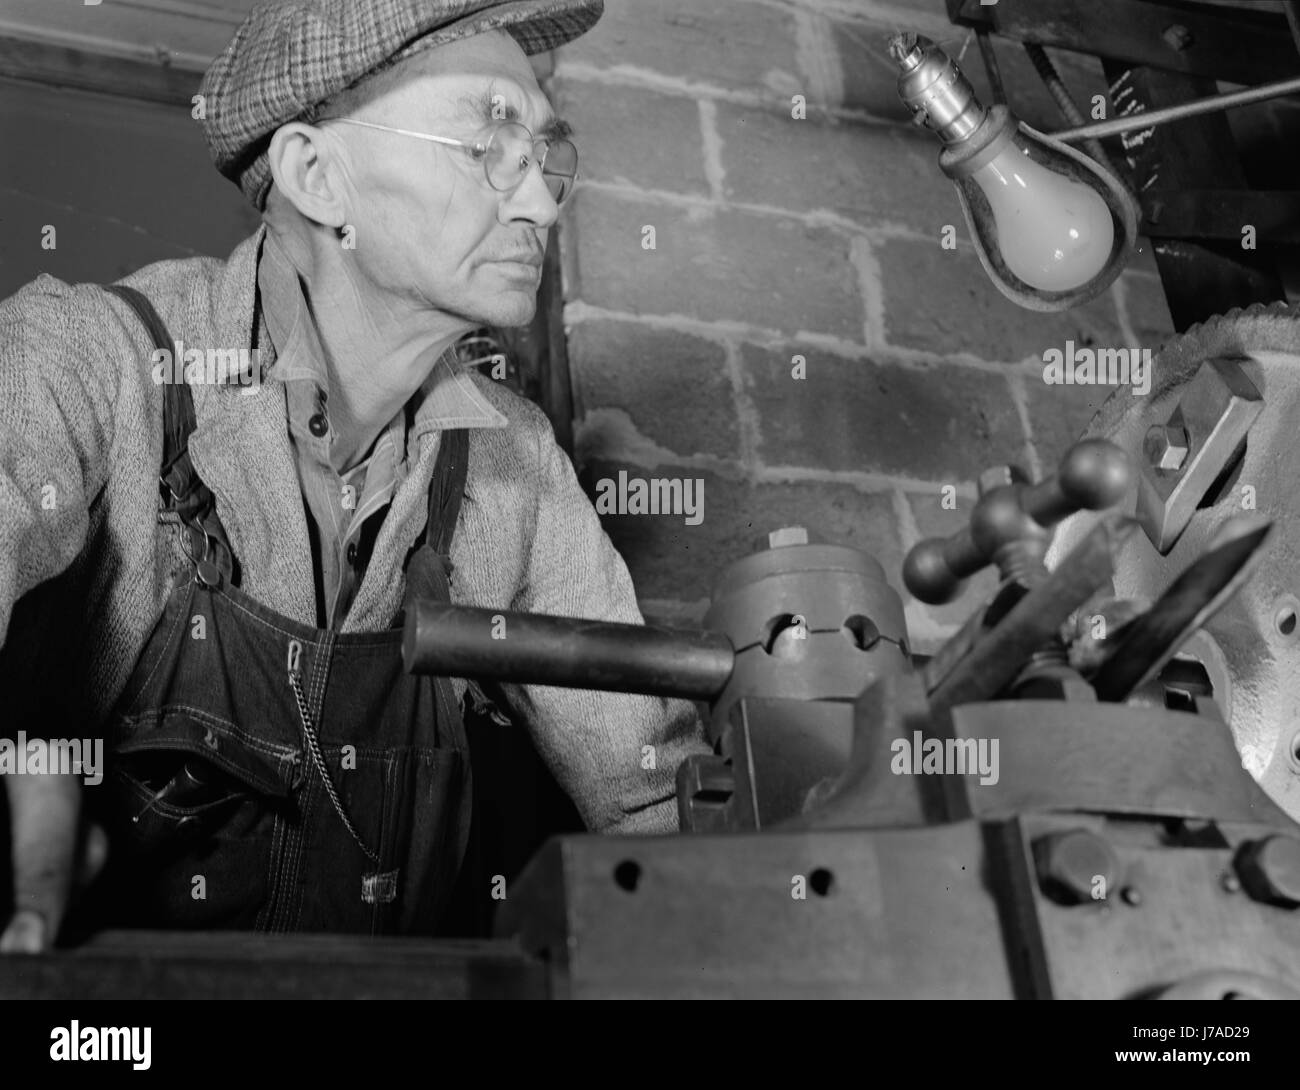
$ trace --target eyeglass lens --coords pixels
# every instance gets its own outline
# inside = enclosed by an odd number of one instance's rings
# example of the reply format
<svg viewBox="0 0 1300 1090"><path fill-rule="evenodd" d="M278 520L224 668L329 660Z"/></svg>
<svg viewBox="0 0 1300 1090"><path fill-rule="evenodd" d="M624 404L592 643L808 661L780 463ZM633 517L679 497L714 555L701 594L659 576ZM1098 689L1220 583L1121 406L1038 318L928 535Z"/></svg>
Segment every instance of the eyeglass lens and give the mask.
<svg viewBox="0 0 1300 1090"><path fill-rule="evenodd" d="M505 123L495 131L486 148L485 166L489 183L499 190L508 191L520 184L535 158L541 158L543 177L553 198L559 204L570 194L576 174L577 150L570 141L562 139L551 141L534 139L528 129L521 124Z"/></svg>

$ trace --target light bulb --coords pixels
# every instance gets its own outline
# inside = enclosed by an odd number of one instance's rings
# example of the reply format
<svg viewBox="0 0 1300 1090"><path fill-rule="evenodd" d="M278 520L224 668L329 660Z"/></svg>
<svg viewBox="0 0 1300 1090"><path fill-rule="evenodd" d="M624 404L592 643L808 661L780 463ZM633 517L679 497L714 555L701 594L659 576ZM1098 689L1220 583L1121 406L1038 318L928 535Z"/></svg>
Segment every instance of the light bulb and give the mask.
<svg viewBox="0 0 1300 1090"><path fill-rule="evenodd" d="M1136 241L1137 214L1134 202L1121 183L1081 153L1018 122L1003 105L985 109L955 62L930 40L908 32L891 39L890 51L900 68L899 91L915 122L933 130L945 143L938 162L942 171L953 181L982 266L1001 292L1020 306L1041 311L1065 310L1097 295L1119 275Z"/></svg>
<svg viewBox="0 0 1300 1090"><path fill-rule="evenodd" d="M973 172L970 179L980 186L988 202L995 225L998 245L1007 267L1023 282L1042 291L1061 292L1079 288L1098 276L1106 266L1114 246L1115 231L1109 206L1094 189L1045 168L1012 145Z"/></svg>

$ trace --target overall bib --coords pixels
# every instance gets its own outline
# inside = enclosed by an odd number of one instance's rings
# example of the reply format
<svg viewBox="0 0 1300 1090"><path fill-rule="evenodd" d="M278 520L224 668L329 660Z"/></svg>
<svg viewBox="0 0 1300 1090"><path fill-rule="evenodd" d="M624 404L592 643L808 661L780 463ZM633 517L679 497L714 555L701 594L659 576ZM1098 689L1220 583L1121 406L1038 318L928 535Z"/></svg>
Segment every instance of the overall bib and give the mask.
<svg viewBox="0 0 1300 1090"><path fill-rule="evenodd" d="M345 634L306 626L275 612L238 590L239 568L215 510L213 495L195 473L186 448L195 423L191 390L184 382L165 384L164 451L160 474L164 510L180 518L194 564L189 578L174 589L108 725L108 774L94 801L104 804L112 851L96 914L108 925L158 928L437 934L466 851L471 812L470 764L465 729L450 679L409 676L401 664L402 612L385 631ZM460 428L441 433L425 531L406 561L406 608L415 596L450 601L449 555L467 472L468 434ZM137 310L159 347L170 349L173 341L145 296L115 284L110 289Z"/></svg>

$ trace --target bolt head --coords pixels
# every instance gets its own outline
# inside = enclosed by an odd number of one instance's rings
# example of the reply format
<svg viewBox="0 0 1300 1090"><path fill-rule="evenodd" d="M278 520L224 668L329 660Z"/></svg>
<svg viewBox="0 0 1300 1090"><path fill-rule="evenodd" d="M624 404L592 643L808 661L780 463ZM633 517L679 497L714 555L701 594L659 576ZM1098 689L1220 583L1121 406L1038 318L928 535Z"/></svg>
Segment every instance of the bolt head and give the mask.
<svg viewBox="0 0 1300 1090"><path fill-rule="evenodd" d="M1161 425L1157 424L1148 429L1144 442L1144 453L1149 465L1160 471L1175 472L1182 468L1189 454L1190 444L1188 433L1185 428L1177 425Z"/></svg>
<svg viewBox="0 0 1300 1090"><path fill-rule="evenodd" d="M1114 887L1119 871L1119 862L1106 840L1088 829L1075 829L1044 835L1033 843L1033 853L1040 886L1046 895L1059 902L1067 904L1079 904L1091 901L1094 879L1104 878L1104 888L1108 891Z"/></svg>

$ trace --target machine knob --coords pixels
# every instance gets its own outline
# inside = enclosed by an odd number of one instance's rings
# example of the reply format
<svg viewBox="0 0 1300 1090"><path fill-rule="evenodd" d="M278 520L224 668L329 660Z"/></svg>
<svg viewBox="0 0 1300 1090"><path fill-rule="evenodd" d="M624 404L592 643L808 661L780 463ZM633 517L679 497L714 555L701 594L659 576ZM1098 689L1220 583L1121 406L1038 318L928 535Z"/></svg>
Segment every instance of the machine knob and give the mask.
<svg viewBox="0 0 1300 1090"><path fill-rule="evenodd" d="M1046 551L1049 528L1079 510L1100 510L1119 502L1128 491L1130 476L1129 458L1121 448L1105 439L1087 439L1075 444L1062 460L1056 476L1032 485L1020 483L1008 472L1006 485L984 490L972 513L969 526L948 538L932 538L921 541L908 554L902 570L906 587L919 601L939 605L955 597L964 579L993 562L1012 567L1019 561L1016 546L1021 544L1040 555Z"/></svg>

